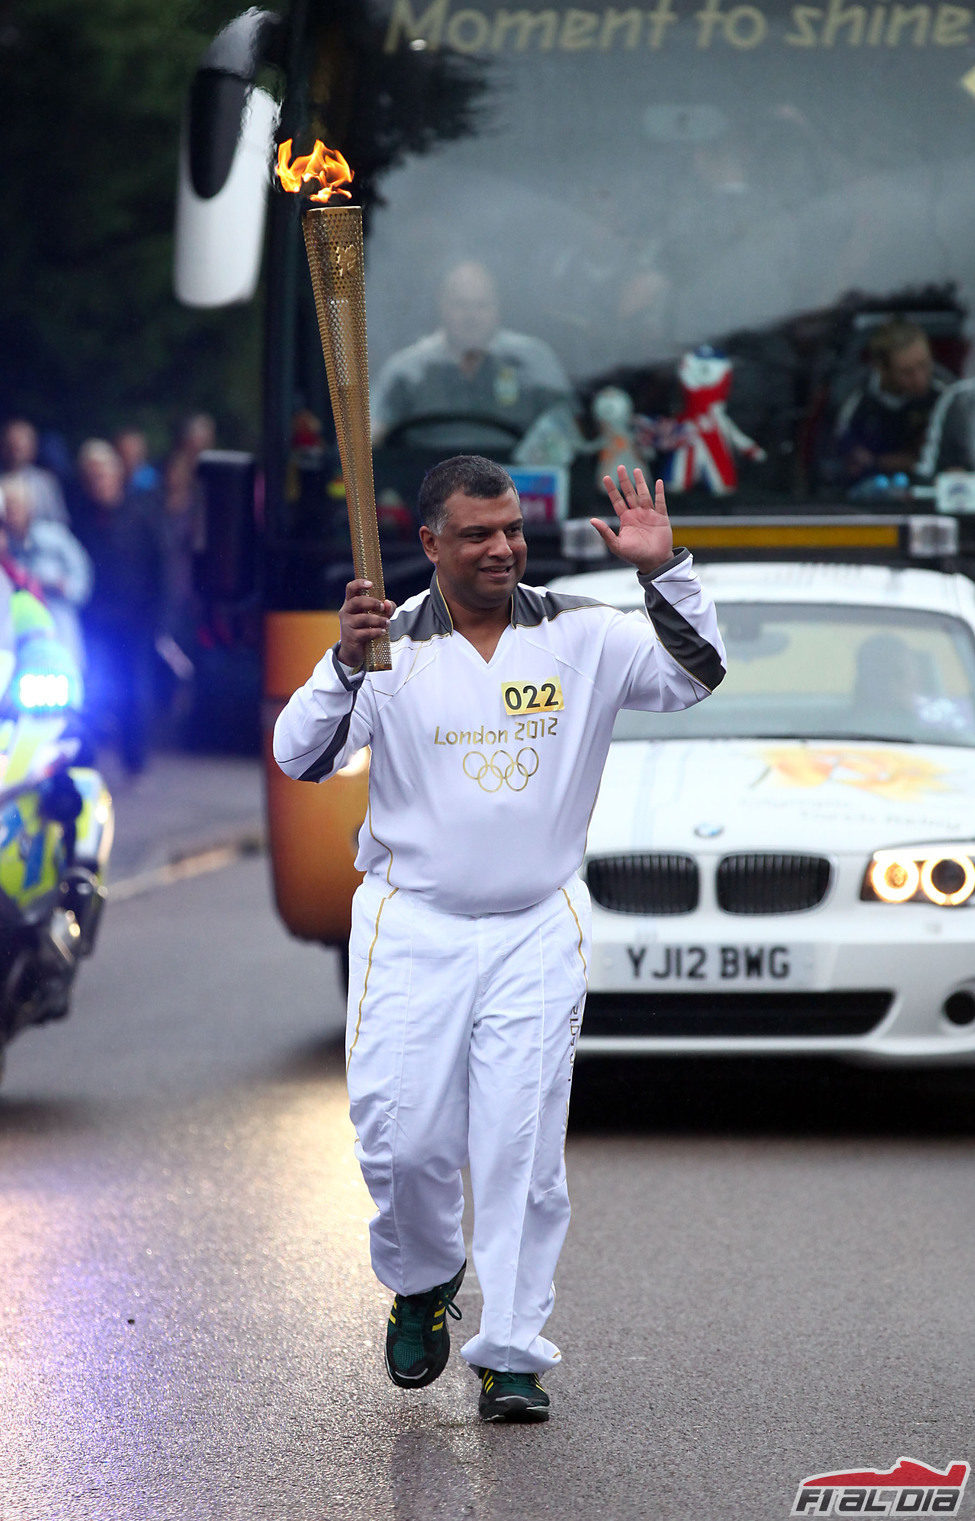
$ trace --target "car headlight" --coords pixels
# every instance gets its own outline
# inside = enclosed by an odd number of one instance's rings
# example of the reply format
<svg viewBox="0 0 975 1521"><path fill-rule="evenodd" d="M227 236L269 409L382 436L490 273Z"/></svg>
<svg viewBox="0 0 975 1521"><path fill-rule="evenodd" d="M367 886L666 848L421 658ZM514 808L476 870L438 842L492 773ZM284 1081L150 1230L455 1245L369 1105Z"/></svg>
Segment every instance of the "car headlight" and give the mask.
<svg viewBox="0 0 975 1521"><path fill-rule="evenodd" d="M961 906L969 902L975 893L975 846L971 850L948 846L933 847L910 847L875 852L868 867L861 890L861 899L889 903L924 902L945 907Z"/></svg>

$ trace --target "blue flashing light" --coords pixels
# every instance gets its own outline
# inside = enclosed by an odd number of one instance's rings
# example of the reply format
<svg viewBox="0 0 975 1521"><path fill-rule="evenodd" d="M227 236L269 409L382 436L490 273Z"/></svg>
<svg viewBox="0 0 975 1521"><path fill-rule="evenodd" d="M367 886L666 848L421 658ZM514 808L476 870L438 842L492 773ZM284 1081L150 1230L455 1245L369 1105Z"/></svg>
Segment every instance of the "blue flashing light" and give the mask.
<svg viewBox="0 0 975 1521"><path fill-rule="evenodd" d="M48 710L63 710L72 704L72 684L69 675L62 673L23 672L17 680L17 701L20 708L27 711Z"/></svg>

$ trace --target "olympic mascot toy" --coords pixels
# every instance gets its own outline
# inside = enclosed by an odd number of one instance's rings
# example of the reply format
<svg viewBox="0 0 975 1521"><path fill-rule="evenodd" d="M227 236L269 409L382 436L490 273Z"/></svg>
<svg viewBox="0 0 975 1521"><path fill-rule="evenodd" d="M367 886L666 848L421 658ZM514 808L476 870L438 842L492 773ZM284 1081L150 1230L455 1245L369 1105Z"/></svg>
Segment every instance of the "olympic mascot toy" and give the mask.
<svg viewBox="0 0 975 1521"><path fill-rule="evenodd" d="M644 420L635 418L633 404L629 394L617 387L607 386L598 391L592 402L592 412L600 430L599 437L594 446L597 453L595 478L598 487L607 473L615 476L616 467L623 463L631 474L635 468L644 468L653 454L643 449L636 435L638 421Z"/></svg>
<svg viewBox="0 0 975 1521"><path fill-rule="evenodd" d="M682 355L678 365L678 375L683 392L681 409L675 420L675 443L671 463L669 484L672 490L683 491L699 483L705 485L715 494L726 494L735 490L737 485L736 453L757 461L766 460L767 453L737 426L728 415L726 406L733 378L733 366L728 357L708 345Z"/></svg>

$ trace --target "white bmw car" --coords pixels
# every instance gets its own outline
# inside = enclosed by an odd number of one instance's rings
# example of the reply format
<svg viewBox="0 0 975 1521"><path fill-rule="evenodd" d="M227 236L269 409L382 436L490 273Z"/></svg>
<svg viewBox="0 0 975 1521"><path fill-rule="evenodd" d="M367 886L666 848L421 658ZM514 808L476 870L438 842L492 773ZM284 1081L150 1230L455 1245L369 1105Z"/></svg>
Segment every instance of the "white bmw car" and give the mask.
<svg viewBox="0 0 975 1521"><path fill-rule="evenodd" d="M876 565L716 564L700 571L715 600L728 652L728 675L717 692L693 709L673 716L624 711L618 720L590 830L584 871L593 900L594 945L581 1049L594 1053L815 1053L901 1063L975 1061L975 586L961 575ZM560 579L554 586L628 608L642 605L633 572L615 569Z"/></svg>

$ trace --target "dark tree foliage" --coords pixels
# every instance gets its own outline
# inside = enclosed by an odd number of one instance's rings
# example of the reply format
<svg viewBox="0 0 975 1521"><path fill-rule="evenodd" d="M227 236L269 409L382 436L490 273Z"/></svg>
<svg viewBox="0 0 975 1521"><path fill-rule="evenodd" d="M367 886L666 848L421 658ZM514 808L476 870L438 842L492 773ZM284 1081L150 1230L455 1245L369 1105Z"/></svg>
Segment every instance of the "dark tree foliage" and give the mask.
<svg viewBox="0 0 975 1521"><path fill-rule="evenodd" d="M356 171L356 197L367 210L382 203L381 176L410 157L426 154L442 143L459 139L484 128L481 113L487 87L484 63L445 51L414 51L402 48L392 55L382 46L389 19L385 8L374 10L357 0L335 0L324 17L309 5L308 52L313 62L307 104L299 104L291 128L307 147L315 136L323 136L339 144Z"/></svg>
<svg viewBox="0 0 975 1521"><path fill-rule="evenodd" d="M212 313L182 309L172 294L172 250L180 121L195 66L218 30L247 7L242 0L0 0L0 73L4 96L2 230L0 241L0 417L22 413L76 445L82 437L132 423L146 427L160 448L177 418L199 408L214 413L225 444L258 443L261 372L259 304ZM327 133L344 146L356 168L358 197L368 211L379 200L381 175L409 153L425 153L438 141L466 135L476 120L484 83L472 60L407 52L392 60L382 52L380 20L359 0L296 0L294 38L310 51L308 95L299 87L287 129L302 137ZM266 83L281 82L272 69Z"/></svg>
<svg viewBox="0 0 975 1521"><path fill-rule="evenodd" d="M109 432L123 423L140 422L160 443L177 417L199 407L215 413L225 442L255 442L260 378L259 315L252 307L208 314L181 309L172 294L172 239L180 117L193 69L215 32L243 7L235 0L69 0L8 0L0 6L0 73L3 83L3 235L0 239L0 415L24 414L76 444L83 435Z"/></svg>

